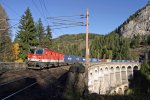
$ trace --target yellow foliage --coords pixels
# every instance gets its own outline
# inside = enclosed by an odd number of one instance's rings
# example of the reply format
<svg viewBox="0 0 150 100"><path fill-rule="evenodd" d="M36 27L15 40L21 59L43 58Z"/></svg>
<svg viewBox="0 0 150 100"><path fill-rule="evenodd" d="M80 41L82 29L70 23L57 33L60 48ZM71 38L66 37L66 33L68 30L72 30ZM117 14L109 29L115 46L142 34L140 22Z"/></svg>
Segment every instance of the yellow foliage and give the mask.
<svg viewBox="0 0 150 100"><path fill-rule="evenodd" d="M20 63L24 61L20 58L21 59L15 60L15 62Z"/></svg>
<svg viewBox="0 0 150 100"><path fill-rule="evenodd" d="M14 43L12 47L14 58L15 56L15 60L19 59L18 58L18 56L20 52L19 48L19 44L18 43Z"/></svg>

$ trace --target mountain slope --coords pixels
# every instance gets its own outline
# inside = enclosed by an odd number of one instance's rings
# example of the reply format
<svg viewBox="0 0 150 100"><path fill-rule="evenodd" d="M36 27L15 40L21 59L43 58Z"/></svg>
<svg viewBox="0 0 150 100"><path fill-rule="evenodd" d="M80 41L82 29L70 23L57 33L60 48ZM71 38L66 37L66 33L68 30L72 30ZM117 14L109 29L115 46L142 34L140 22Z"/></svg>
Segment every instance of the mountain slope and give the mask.
<svg viewBox="0 0 150 100"><path fill-rule="evenodd" d="M63 35L57 38L53 39L53 44L51 48L51 49L61 52L65 54L71 55L75 55L84 56L85 52L85 33L81 33L79 34L69 34ZM89 34L89 46L91 45L92 41L96 39L101 37L103 35L93 34Z"/></svg>
<svg viewBox="0 0 150 100"><path fill-rule="evenodd" d="M123 35L125 37L133 37L133 35L138 35L136 34L143 35L149 35L150 33L150 2L148 2L148 4L142 8L140 9L136 12L134 13L136 14L131 15L123 24L118 27L115 31L121 35Z"/></svg>

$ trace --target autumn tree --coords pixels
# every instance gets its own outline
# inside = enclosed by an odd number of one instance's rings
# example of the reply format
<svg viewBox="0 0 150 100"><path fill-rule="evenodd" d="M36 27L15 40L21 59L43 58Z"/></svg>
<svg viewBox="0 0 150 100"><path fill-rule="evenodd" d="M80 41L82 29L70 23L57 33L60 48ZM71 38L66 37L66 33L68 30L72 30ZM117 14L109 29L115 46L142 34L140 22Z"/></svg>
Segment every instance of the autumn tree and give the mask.
<svg viewBox="0 0 150 100"><path fill-rule="evenodd" d="M18 57L20 52L19 45L18 43L13 43L12 48L14 60L16 62L23 62L23 60L22 59Z"/></svg>

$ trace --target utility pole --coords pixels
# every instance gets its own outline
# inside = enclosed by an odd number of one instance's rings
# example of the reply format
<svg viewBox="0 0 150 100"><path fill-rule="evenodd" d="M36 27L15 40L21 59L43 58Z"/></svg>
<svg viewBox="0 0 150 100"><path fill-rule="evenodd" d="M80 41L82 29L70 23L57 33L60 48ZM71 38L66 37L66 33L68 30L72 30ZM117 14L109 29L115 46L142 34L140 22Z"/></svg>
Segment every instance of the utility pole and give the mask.
<svg viewBox="0 0 150 100"><path fill-rule="evenodd" d="M89 14L88 9L87 7L86 14L86 66L90 65L89 64L89 53L88 40L88 24L89 26L88 20Z"/></svg>
<svg viewBox="0 0 150 100"><path fill-rule="evenodd" d="M84 89L85 93L85 96L87 96L86 93L88 93L88 74L89 60L89 53L88 40L88 24L89 26L88 20L89 14L88 9L87 7L86 14L86 45L85 43L86 47L86 55L85 56L86 58L85 61L86 59L85 64L85 72L84 76L85 74L84 78L85 86L85 91Z"/></svg>

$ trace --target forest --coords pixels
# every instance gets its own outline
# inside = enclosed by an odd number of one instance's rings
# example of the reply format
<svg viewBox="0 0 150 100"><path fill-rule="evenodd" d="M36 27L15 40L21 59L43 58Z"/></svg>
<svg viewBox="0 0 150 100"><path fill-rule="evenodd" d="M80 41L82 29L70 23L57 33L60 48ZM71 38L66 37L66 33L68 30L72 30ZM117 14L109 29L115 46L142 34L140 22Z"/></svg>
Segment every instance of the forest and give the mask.
<svg viewBox="0 0 150 100"><path fill-rule="evenodd" d="M69 34L63 35L57 38L52 38L52 33L51 28L49 25L45 27L43 25L41 18L36 22L35 22L31 12L29 8L27 8L23 15L21 17L19 23L18 27L17 25L18 30L16 34L15 38L12 42L11 33L11 28L8 20L5 20L4 23L0 23L5 25L5 29L0 31L0 54L4 56L0 56L0 61L5 62L23 62L27 61L27 56L28 52L31 47L40 47L52 49L68 55L75 55L84 57L85 55L85 33L75 34ZM134 53L135 50L139 50L137 48L143 46L143 48L148 47L150 46L150 35L143 36L139 34L134 36L132 37L134 38L126 38L115 32L117 31L112 31L106 35L102 35L90 33L89 36L89 41L90 57L102 59L108 59L129 60L136 60L140 59L139 53ZM1 6L1 17L4 19L9 19L5 11ZM2 25L1 26L0 24L1 28L3 28ZM142 51L137 51L140 52Z"/></svg>

